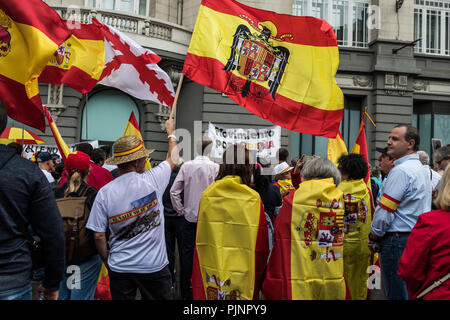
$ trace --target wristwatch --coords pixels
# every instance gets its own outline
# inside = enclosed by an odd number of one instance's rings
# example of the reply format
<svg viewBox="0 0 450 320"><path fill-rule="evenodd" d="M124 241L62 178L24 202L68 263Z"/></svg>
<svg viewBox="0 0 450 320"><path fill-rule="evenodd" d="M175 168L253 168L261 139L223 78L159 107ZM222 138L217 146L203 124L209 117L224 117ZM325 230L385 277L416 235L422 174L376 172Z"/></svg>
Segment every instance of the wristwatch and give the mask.
<svg viewBox="0 0 450 320"><path fill-rule="evenodd" d="M171 135L168 135L168 139L172 138L176 141L177 141L177 137L173 134L169 134Z"/></svg>

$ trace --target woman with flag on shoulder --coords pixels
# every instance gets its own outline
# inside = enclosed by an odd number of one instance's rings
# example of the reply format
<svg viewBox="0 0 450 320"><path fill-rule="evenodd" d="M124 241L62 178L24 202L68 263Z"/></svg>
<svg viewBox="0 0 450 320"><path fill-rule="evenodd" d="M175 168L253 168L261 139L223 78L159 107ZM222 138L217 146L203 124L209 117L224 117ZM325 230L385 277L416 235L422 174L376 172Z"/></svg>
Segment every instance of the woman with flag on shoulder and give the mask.
<svg viewBox="0 0 450 320"><path fill-rule="evenodd" d="M251 160L249 151L244 144L228 146L223 155L223 162L220 166L217 178L202 194L199 207L192 279L193 299L198 300L253 300L259 298L260 287L269 251L267 223L262 202L258 192L251 188L253 164Z"/></svg>
<svg viewBox="0 0 450 320"><path fill-rule="evenodd" d="M305 164L302 171L302 180L298 189L291 193L283 199L283 205L277 217L277 221L275 225L275 243L268 263L266 277L263 284L263 295L266 300L311 300L346 299L346 287L343 264L343 220L344 216L343 201L343 193L337 188L342 178L337 168L331 161L321 158L314 158Z"/></svg>

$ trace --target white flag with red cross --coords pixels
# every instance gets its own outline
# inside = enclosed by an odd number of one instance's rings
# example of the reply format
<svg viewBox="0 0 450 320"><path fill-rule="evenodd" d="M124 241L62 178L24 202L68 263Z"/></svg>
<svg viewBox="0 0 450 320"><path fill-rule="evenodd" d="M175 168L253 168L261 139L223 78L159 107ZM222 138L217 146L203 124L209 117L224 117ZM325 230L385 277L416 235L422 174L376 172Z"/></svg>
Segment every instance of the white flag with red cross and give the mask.
<svg viewBox="0 0 450 320"><path fill-rule="evenodd" d="M124 34L117 30L93 18L91 22L101 28L105 38L105 67L98 83L119 89L139 99L148 100L170 107L173 105L175 94L173 86L169 76L156 64L162 59L159 56L149 49L144 48Z"/></svg>

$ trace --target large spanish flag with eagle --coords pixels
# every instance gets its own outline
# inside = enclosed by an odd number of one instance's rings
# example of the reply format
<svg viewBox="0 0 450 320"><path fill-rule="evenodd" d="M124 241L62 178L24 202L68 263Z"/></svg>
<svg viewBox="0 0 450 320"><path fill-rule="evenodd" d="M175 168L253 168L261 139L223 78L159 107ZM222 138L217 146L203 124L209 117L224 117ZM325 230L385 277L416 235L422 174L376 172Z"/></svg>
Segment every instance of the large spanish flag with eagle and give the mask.
<svg viewBox="0 0 450 320"><path fill-rule="evenodd" d="M100 79L105 65L105 50L104 37L102 31L97 25L91 24L83 24L79 23L73 30L73 34L59 46L39 78L39 82L50 83L57 85L65 84L84 94L92 90Z"/></svg>
<svg viewBox="0 0 450 320"><path fill-rule="evenodd" d="M202 0L182 73L194 81L226 94L234 101L256 115L289 130L327 137L336 137L344 110L343 93L336 84L335 77L339 62L339 56L337 42L332 26L325 21L317 18L286 15L257 9L243 5L233 0Z"/></svg>
<svg viewBox="0 0 450 320"><path fill-rule="evenodd" d="M242 183L241 178L237 176L228 176L214 182L203 192L201 197L198 218L192 278L193 299L198 300L254 300L259 298L259 292L269 252L268 231L265 215L261 199L258 193Z"/></svg>
<svg viewBox="0 0 450 320"><path fill-rule="evenodd" d="M9 117L45 132L45 117L38 87L38 77L61 43L70 36L70 32L57 13L41 0L8 0L0 2L0 98L5 105Z"/></svg>
<svg viewBox="0 0 450 320"><path fill-rule="evenodd" d="M283 199L283 205L275 221L275 241L268 264L266 277L263 284L263 294L265 299L272 300L335 300L347 298L343 259L344 220L343 193L337 189L332 178L316 180L310 180L302 182L297 190Z"/></svg>

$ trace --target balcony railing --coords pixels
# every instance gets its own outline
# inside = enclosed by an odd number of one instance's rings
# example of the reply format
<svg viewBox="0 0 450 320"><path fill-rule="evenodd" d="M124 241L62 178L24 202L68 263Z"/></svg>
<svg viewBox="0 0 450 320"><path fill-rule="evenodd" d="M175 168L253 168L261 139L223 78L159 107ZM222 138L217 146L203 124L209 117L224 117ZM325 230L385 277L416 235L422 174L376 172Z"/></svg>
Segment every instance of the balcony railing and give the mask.
<svg viewBox="0 0 450 320"><path fill-rule="evenodd" d="M103 22L121 31L131 33L138 34L153 38L176 42L188 46L192 32L192 31L182 26L156 19L143 16L138 16L125 13L108 10L66 6L51 6L63 19L83 23L89 23L91 18L94 17Z"/></svg>

